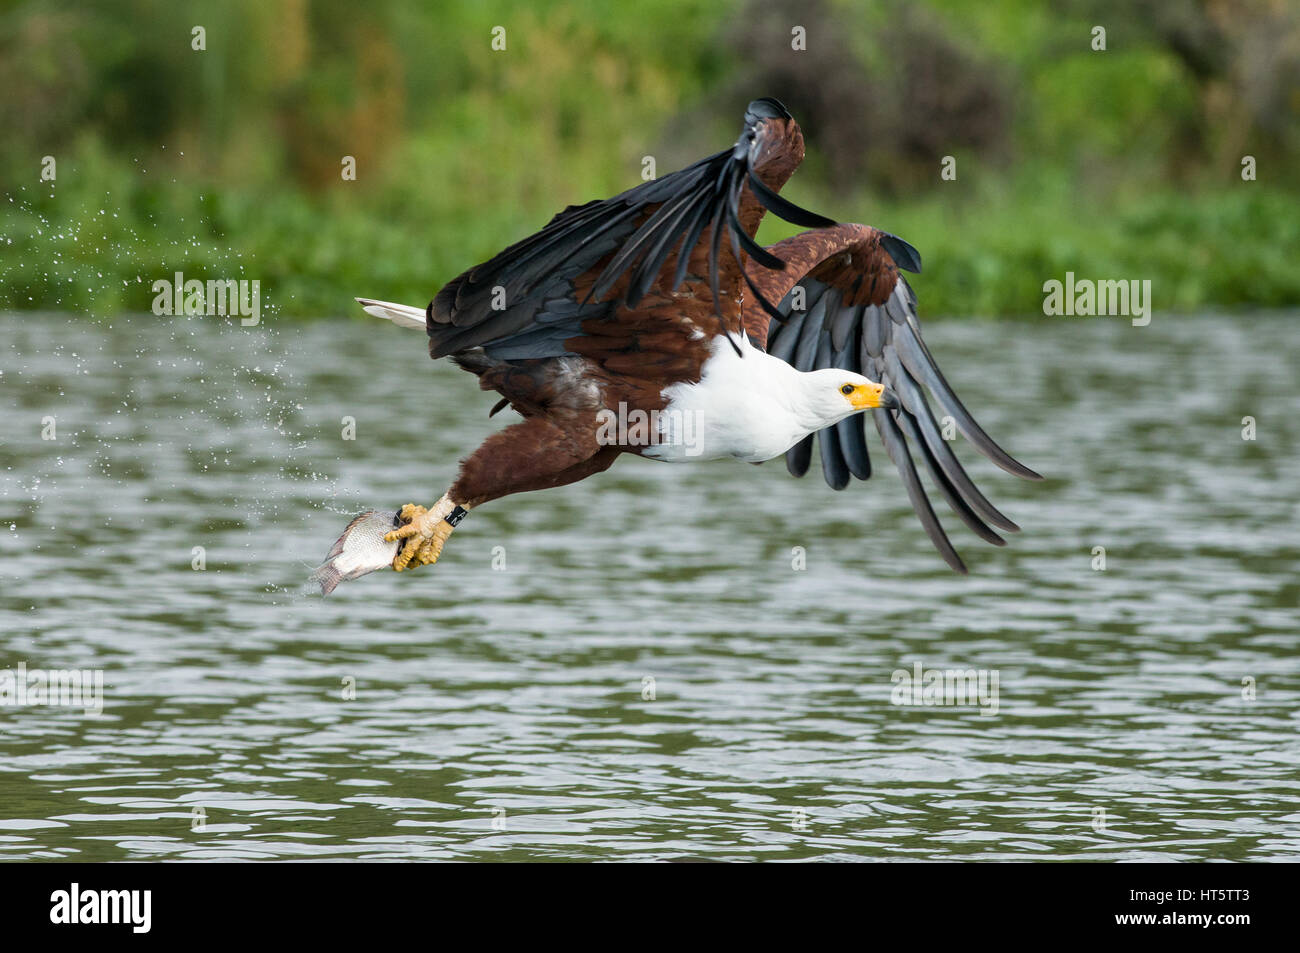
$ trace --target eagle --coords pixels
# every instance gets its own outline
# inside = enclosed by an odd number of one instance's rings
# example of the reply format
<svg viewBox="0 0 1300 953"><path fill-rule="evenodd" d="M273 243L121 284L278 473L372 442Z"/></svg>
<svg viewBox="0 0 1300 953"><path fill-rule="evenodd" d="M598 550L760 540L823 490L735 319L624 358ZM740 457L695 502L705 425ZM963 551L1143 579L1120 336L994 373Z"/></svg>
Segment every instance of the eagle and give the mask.
<svg viewBox="0 0 1300 953"><path fill-rule="evenodd" d="M920 256L908 242L870 226L836 223L778 195L805 155L799 124L779 101L764 97L749 104L735 146L610 198L568 207L537 232L454 278L424 309L358 297L366 313L426 332L431 359L449 358L501 397L491 414L509 406L523 419L492 435L461 463L457 479L431 507L407 503L389 524L395 571L436 562L453 530L472 509L508 495L563 486L603 472L625 453L672 463L729 458L756 463L784 455L788 471L798 478L808 472L816 439L823 476L836 491L872 475L863 418L869 410L886 453L896 466L923 529L952 570L967 572L926 495L913 454L918 453L934 485L958 517L980 538L999 547L1018 527L980 492L939 430L931 398L978 451L1002 469L1030 481L1042 478L991 440L954 393L922 338L914 292L899 270L920 273ZM766 211L808 230L765 248L754 239Z"/></svg>

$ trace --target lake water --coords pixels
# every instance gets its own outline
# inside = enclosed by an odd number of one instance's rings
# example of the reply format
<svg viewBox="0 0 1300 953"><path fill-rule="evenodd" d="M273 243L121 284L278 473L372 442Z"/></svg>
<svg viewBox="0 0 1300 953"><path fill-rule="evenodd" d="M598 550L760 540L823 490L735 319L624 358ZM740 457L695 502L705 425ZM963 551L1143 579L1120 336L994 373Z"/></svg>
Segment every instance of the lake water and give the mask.
<svg viewBox="0 0 1300 953"><path fill-rule="evenodd" d="M0 706L0 858L91 860L312 859L1296 860L1300 855L1300 451L1300 315L1156 317L1145 329L1108 317L928 323L927 339L955 388L998 441L1049 478L1036 485L1002 474L960 441L956 448L990 497L1025 529L1002 550L982 544L936 503L973 572L955 576L930 547L870 426L875 477L835 494L814 475L794 481L779 460L759 467L723 462L678 467L630 459L577 486L504 499L470 514L435 567L348 582L327 600L305 593L303 579L355 511L437 499L459 460L502 422L470 376L427 358L423 335L374 322L322 321L246 328L219 318L118 317L106 325L57 314L0 315L0 670L101 670L102 714L64 706ZM978 669L998 675L997 714L972 706L895 706L894 671Z"/></svg>

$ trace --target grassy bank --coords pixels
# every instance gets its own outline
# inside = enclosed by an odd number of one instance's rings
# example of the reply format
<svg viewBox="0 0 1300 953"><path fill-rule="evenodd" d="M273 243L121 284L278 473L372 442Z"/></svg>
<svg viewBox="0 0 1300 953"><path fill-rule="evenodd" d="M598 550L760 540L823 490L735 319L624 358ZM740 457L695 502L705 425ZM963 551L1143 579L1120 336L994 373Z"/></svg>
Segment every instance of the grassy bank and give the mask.
<svg viewBox="0 0 1300 953"><path fill-rule="evenodd" d="M359 293L422 304L445 280L540 226L564 204L601 194L572 187L562 195L498 193L488 202L469 199L484 192L440 183L416 201L394 203L380 191L358 199L342 191L314 195L292 188L259 193L168 180L148 169L129 167L89 145L61 166L57 184L17 189L0 212L0 307L81 311L96 315L150 309L152 281L182 272L189 278L259 278L265 311L287 318L356 312L350 300ZM1193 195L1167 188L1136 195L1078 196L1066 183L1045 176L1038 182L955 184L914 201L836 194L795 180L790 195L841 220L871 223L904 236L921 250L926 268L916 283L926 314L979 315L1030 313L1041 308L1043 282L1071 271L1081 277L1150 279L1157 310L1281 307L1300 301L1300 273L1293 252L1300 244L1300 217L1293 194L1253 182ZM769 220L760 237L773 242L794 229ZM638 181L631 171L620 181L611 174L605 195Z"/></svg>
<svg viewBox="0 0 1300 953"><path fill-rule="evenodd" d="M542 0L519 7L451 0L436 5L376 0L359 19L346 0L234 0L218 5L135 0L19 0L0 19L0 307L107 314L150 309L152 281L172 277L261 280L263 308L283 319L353 312L357 293L421 303L457 273L540 227L563 206L617 193L639 182L647 155L663 174L733 142L746 101L761 94L782 97L806 130L809 158L787 191L794 200L844 221L863 221L901 234L922 252L926 268L917 285L926 314L1014 314L1040 311L1044 281L1064 276L1149 279L1157 309L1285 307L1300 304L1300 180L1300 16L1269 0L1188 3L919 0L650 0L612 13L596 0ZM1257 156L1259 181L1242 182L1240 162ZM781 222L768 222L759 238L772 241L789 233ZM956 157L957 180L940 178L941 159ZM355 181L340 175L343 156L356 160ZM48 157L58 163L54 181L39 179ZM207 30L202 51L191 42L196 22ZM1095 48L1098 22L1109 29L1106 49Z"/></svg>

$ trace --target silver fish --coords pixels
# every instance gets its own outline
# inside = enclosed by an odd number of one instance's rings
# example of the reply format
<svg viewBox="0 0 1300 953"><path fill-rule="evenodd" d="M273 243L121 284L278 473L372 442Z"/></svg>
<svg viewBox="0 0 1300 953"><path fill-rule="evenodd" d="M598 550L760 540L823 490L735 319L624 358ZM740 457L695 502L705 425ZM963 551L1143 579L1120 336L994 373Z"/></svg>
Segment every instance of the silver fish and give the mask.
<svg viewBox="0 0 1300 953"><path fill-rule="evenodd" d="M385 542L384 535L401 525L397 511L369 510L353 518L331 548L324 563L314 570L310 578L319 585L323 596L330 594L340 582L357 578L374 571L391 567L400 545L399 541Z"/></svg>

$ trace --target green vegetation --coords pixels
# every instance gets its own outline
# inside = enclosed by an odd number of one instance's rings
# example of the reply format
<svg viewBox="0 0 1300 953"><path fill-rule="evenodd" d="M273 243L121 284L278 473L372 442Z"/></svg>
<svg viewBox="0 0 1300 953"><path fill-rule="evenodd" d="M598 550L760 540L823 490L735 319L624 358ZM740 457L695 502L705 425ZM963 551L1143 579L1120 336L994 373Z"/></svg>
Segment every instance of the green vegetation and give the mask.
<svg viewBox="0 0 1300 953"><path fill-rule="evenodd" d="M637 183L647 154L664 173L731 142L747 99L769 94L785 100L807 131L809 160L787 189L794 200L842 220L867 222L901 234L921 250L927 267L916 283L925 314L1025 313L1040 310L1044 280L1065 276L1151 279L1157 309L1288 306L1300 303L1297 148L1300 143L1300 16L1278 4L1245 2L1218 21L1215 2L1183 5L1184 19L1169 21L1143 3L1042 3L754 4L661 0L612 9L594 2L535 2L511 12L476 3L372 3L362 10L339 0L240 0L214 7L139 0L84 5L36 0L0 11L0 119L7 131L0 158L0 307L71 310L97 314L150 309L152 281L172 276L260 278L266 307L282 316L352 313L357 293L420 304L452 276L540 226L564 205L616 193ZM1239 51L1273 38L1277 67L1262 85ZM808 52L791 51L791 24L806 25ZM1107 51L1090 49L1096 23L1107 24ZM1241 157L1258 161L1258 181L1242 181ZM956 157L956 181L939 178L943 155ZM340 176L342 156L356 157L356 182ZM57 160L55 181L39 181L44 156ZM507 50L490 49L495 25L506 26ZM791 230L769 221L760 237L775 241ZM190 48L195 24L205 27L206 50Z"/></svg>

